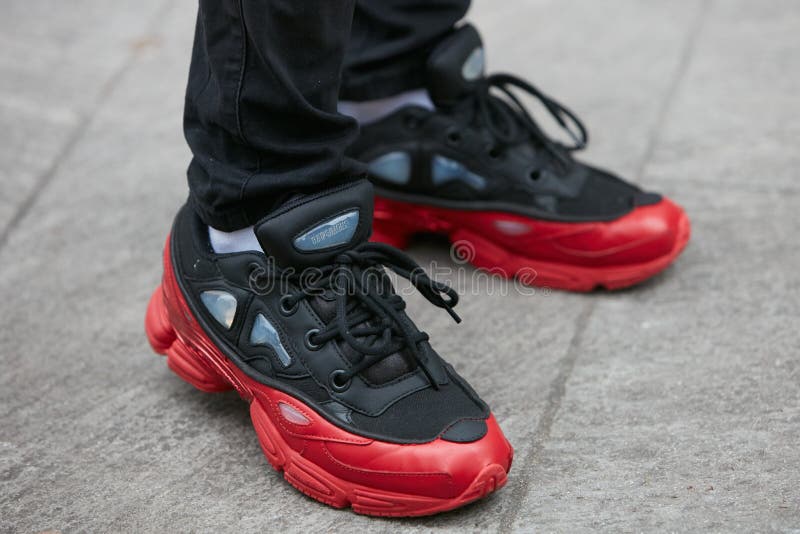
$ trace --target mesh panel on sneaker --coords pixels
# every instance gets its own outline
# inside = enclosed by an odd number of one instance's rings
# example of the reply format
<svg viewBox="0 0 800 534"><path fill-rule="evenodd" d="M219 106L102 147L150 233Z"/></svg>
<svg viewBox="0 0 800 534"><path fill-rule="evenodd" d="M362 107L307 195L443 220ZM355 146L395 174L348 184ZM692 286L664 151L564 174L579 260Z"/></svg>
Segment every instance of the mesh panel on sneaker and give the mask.
<svg viewBox="0 0 800 534"><path fill-rule="evenodd" d="M388 434L400 439L434 439L450 424L461 418L485 418L487 414L486 408L474 401L454 379L446 385L440 386L439 390L429 388L419 391L396 402L378 417L372 417L357 413L351 414L351 419L356 426L370 432Z"/></svg>
<svg viewBox="0 0 800 534"><path fill-rule="evenodd" d="M587 178L577 198L560 198L557 210L559 214L580 217L605 217L612 216L629 211L633 205L633 198L639 189L607 173L588 167Z"/></svg>

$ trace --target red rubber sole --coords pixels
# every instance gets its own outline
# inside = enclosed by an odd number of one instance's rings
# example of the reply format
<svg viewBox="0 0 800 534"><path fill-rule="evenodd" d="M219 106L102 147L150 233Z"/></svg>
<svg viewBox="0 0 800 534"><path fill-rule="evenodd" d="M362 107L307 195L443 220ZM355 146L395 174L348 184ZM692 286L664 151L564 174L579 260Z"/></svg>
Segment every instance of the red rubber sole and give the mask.
<svg viewBox="0 0 800 534"><path fill-rule="evenodd" d="M690 239L690 222L684 211L667 200L662 201L668 212L669 222L656 220L656 226L669 225L670 242L665 248L662 238L637 237L636 231L653 229L653 210L643 207L617 221L593 223L566 223L534 220L510 213L456 210L398 201L376 196L372 240L388 243L399 248L405 248L413 234L430 233L445 235L462 258L475 266L507 278L515 277L529 285L582 292L603 288L614 290L633 286L666 269L682 252ZM627 249L616 242L623 235L640 249L634 252L645 259L640 261ZM610 243L606 251L597 249L606 238ZM626 254L626 258L616 265L614 260ZM500 232L504 225L513 231L508 233ZM573 247L563 246L562 242L576 243Z"/></svg>
<svg viewBox="0 0 800 534"><path fill-rule="evenodd" d="M171 270L165 271L164 280L151 297L145 319L145 328L148 339L155 352L166 355L168 368L184 380L203 392L218 392L235 389L250 406L250 414L261 448L272 467L282 473L287 482L309 497L337 508L352 507L354 512L368 515L401 517L430 515L454 509L487 496L505 485L513 452L491 416L489 422L490 433L484 439L492 439L495 450L501 449L502 461L485 465L457 496L446 498L387 490L345 479L306 457L320 448L333 459L330 451L337 447L379 447L378 456L395 454L399 447L405 455L415 447L425 447L429 456L432 448L444 458L452 457L451 450L457 445L438 439L431 443L402 445L381 442L349 433L327 421L299 399L258 382L247 376L224 355L207 336L194 318L177 285ZM287 406L295 417L299 414L302 424L298 425L281 414ZM385 472L374 470L365 473L386 476ZM165 267L170 262L165 257Z"/></svg>

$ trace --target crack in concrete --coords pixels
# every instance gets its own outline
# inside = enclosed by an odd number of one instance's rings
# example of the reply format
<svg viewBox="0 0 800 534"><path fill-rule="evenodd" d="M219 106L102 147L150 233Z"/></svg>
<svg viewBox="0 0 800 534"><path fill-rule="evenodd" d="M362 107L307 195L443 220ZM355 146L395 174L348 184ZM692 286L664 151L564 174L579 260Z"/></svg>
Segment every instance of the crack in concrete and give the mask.
<svg viewBox="0 0 800 534"><path fill-rule="evenodd" d="M531 442L531 447L523 457L515 462L518 472L514 486L509 488L510 494L505 505L511 511L503 516L498 527L498 532L511 532L520 513L523 500L527 495L542 451L550 437L551 431L566 392L566 383L573 371L578 357L583 336L596 306L597 301L593 299L586 304L575 321L575 331L564 356L558 363L559 371L550 385L545 408L533 432L526 437L525 442ZM711 0L702 0L694 21L686 37L677 68L668 87L657 114L635 176L635 183L639 183L647 166L652 158L660 141L660 134L666 121L667 114L672 105L693 57L698 39L710 8Z"/></svg>
<svg viewBox="0 0 800 534"><path fill-rule="evenodd" d="M565 354L558 362L559 369L557 374L550 385L545 408L537 423L536 427L529 436L532 443L531 447L523 457L514 463L518 470L515 487L509 488L511 492L505 505L510 507L511 513L505 515L498 528L498 532L510 532L519 513L522 501L527 494L539 456L550 436L552 426L559 411L566 392L566 383L572 373L579 354L582 338L596 305L596 300L590 300L584 306L576 320L576 327Z"/></svg>
<svg viewBox="0 0 800 534"><path fill-rule="evenodd" d="M659 144L668 113L673 104L680 86L684 79L694 53L698 39L708 14L712 0L702 0L695 18L684 43L678 65L657 113L655 121L648 137L648 141L634 176L634 183L640 184L647 166L653 158L656 148Z"/></svg>
<svg viewBox="0 0 800 534"><path fill-rule="evenodd" d="M103 106L128 71L135 63L142 52L142 47L133 47L133 51L124 58L117 69L111 74L101 88L96 99L90 107L90 111L79 117L78 123L68 136L65 142L57 153L48 167L36 180L28 195L19 203L8 223L0 232L0 250L4 249L11 235L28 213L44 190L48 187L79 142L85 135L97 114L97 110ZM156 11L153 17L145 26L143 31L146 35L152 33L162 20L172 4L172 0L165 0Z"/></svg>

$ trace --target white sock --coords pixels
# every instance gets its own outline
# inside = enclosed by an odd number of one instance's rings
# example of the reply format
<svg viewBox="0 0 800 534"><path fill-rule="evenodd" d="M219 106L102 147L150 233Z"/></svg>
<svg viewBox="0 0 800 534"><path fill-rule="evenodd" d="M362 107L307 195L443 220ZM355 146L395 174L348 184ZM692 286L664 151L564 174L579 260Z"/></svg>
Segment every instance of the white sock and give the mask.
<svg viewBox="0 0 800 534"><path fill-rule="evenodd" d="M360 102L348 101L340 101L338 105L338 111L343 114L353 117L361 124L367 124L378 120L407 105L413 105L432 110L434 105L425 89L416 89L385 98Z"/></svg>
<svg viewBox="0 0 800 534"><path fill-rule="evenodd" d="M213 250L218 254L252 251L263 252L263 250L255 235L253 226L231 232L224 232L209 226L209 237Z"/></svg>

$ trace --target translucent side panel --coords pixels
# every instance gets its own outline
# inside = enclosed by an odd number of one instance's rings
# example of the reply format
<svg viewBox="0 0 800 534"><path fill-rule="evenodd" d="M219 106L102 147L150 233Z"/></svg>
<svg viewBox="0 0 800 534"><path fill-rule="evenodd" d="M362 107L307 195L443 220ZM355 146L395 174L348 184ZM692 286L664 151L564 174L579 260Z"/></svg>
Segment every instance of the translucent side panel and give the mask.
<svg viewBox="0 0 800 534"><path fill-rule="evenodd" d="M202 302L214 318L223 326L228 330L233 323L237 306L237 302L234 296L224 291L217 290L203 291L200 296Z"/></svg>
<svg viewBox="0 0 800 534"><path fill-rule="evenodd" d="M357 209L348 212L322 223L300 236L294 240L294 246L301 251L309 251L320 250L348 243L352 238L358 226L359 216L359 212Z"/></svg>
<svg viewBox="0 0 800 534"><path fill-rule="evenodd" d="M435 185L441 185L448 182L455 181L461 181L475 189L483 189L487 186L485 178L473 173L461 164L451 159L436 155L432 161L432 180Z"/></svg>
<svg viewBox="0 0 800 534"><path fill-rule="evenodd" d="M271 347L275 352L283 365L288 366L291 362L291 358L285 349L280 340L278 333L274 327L262 314L258 314L255 319L250 336L250 343L253 345L262 345Z"/></svg>
<svg viewBox="0 0 800 534"><path fill-rule="evenodd" d="M368 166L370 173L383 180L401 185L408 183L410 179L411 163L410 157L407 153L397 151L388 153L372 161Z"/></svg>
<svg viewBox="0 0 800 534"><path fill-rule="evenodd" d="M484 68L484 49L481 47L474 49L473 51L462 66L462 75L464 79L470 81L475 80L483 74Z"/></svg>
<svg viewBox="0 0 800 534"><path fill-rule="evenodd" d="M278 402L278 406L282 416L291 423L298 425L305 426L311 423L305 416L292 406L282 402Z"/></svg>
<svg viewBox="0 0 800 534"><path fill-rule="evenodd" d="M508 220L498 220L493 223L497 229L506 235L515 236L522 235L527 233L531 230L527 225L521 222Z"/></svg>

